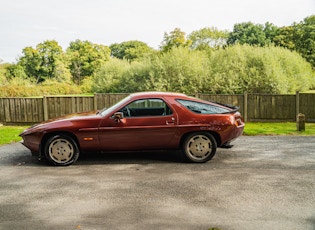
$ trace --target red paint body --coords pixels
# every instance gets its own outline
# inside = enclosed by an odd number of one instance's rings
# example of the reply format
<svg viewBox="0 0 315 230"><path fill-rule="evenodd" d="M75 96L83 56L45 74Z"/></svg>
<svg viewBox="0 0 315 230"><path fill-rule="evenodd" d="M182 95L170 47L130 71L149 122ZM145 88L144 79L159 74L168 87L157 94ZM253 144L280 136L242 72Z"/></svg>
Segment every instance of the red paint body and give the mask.
<svg viewBox="0 0 315 230"><path fill-rule="evenodd" d="M81 152L108 151L128 151L147 150L170 149L179 149L181 146L181 142L187 134L200 131L209 132L215 137L218 148L238 137L243 133L244 125L240 113L231 108L187 96L183 94L171 93L149 92L132 94L114 106L98 113L93 112L89 113L71 115L41 123L30 128L21 133L23 140L23 144L30 149L33 154L41 154L46 140L51 136L60 133L66 134L72 137L77 143ZM133 116L128 114L120 119L115 119L114 113L119 112L131 103L141 99L157 99L165 104L169 110L167 114ZM180 103L179 99L192 102L198 102L208 105L214 106L227 112L223 113L205 114L192 111ZM164 108L148 108L157 111ZM137 107L129 110L139 110Z"/></svg>

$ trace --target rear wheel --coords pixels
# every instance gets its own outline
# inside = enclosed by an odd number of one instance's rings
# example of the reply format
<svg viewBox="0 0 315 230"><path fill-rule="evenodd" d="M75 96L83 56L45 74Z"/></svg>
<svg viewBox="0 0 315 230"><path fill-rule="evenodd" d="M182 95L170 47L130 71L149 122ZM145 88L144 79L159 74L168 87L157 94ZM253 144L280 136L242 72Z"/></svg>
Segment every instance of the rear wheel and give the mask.
<svg viewBox="0 0 315 230"><path fill-rule="evenodd" d="M203 163L208 161L212 159L216 152L217 146L216 142L214 138L211 134L203 132L195 132L197 133L193 133L186 137L182 145L182 153L185 159L186 160L190 162L197 163Z"/></svg>
<svg viewBox="0 0 315 230"><path fill-rule="evenodd" d="M48 162L52 165L61 166L65 166L70 165L76 162L79 156L79 149L76 142L70 137L66 135L55 135L48 139L47 143L46 141L44 152L45 152L45 156Z"/></svg>

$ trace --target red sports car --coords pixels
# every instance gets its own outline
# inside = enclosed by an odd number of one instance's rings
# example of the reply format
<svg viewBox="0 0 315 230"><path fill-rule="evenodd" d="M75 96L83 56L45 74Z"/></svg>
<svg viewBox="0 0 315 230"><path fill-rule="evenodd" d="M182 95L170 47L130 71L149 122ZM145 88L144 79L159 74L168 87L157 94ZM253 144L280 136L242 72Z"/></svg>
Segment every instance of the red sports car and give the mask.
<svg viewBox="0 0 315 230"><path fill-rule="evenodd" d="M97 112L71 115L41 123L25 130L20 135L23 139L23 144L30 149L33 155L37 155L41 158L45 157L50 164L64 166L75 163L81 152L130 151L172 149L180 149L183 156L186 161L199 163L208 161L215 155L217 147L231 147L230 142L243 134L244 124L237 107L219 104L202 100L177 93L155 92L143 92L132 94L111 107Z"/></svg>

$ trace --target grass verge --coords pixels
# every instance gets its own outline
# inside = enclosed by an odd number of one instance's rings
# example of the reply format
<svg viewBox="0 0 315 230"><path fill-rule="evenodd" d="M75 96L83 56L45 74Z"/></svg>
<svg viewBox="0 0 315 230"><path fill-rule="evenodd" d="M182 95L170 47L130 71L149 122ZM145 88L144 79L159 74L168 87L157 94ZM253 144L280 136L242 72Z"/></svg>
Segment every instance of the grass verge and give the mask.
<svg viewBox="0 0 315 230"><path fill-rule="evenodd" d="M305 131L296 131L296 123L292 122L273 123L257 122L247 122L244 131L244 135L248 136L265 135L287 135L310 136L315 136L315 123L305 123ZM28 127L26 126L0 126L0 145L8 144L20 141L22 139L18 135L25 129Z"/></svg>
<svg viewBox="0 0 315 230"><path fill-rule="evenodd" d="M27 126L0 126L0 146L6 144L8 144L20 141L21 139L22 138L18 136L23 130L27 128Z"/></svg>
<svg viewBox="0 0 315 230"><path fill-rule="evenodd" d="M252 136L259 135L293 135L306 136L310 136L315 135L315 123L306 123L305 126L305 131L297 131L296 123L292 122L284 122L278 123L270 122L272 123L258 122L248 122L245 124L244 135Z"/></svg>

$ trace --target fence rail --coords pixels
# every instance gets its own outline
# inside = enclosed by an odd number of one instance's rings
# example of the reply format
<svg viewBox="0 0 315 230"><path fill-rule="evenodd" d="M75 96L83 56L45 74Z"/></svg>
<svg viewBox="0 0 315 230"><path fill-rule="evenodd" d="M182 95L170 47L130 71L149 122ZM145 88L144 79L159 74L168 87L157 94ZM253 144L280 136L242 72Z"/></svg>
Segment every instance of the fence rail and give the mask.
<svg viewBox="0 0 315 230"><path fill-rule="evenodd" d="M39 98L0 98L0 123L8 124L37 123L42 121L69 114L101 109L112 105L128 95L129 94L96 94L93 96L46 96ZM296 94L290 95L249 94L235 95L220 95L200 94L194 95L201 99L214 101L226 104L231 104L240 107L240 111L246 121L295 121L298 113L303 113L306 118L306 122L315 122L315 94L306 94L297 92Z"/></svg>

